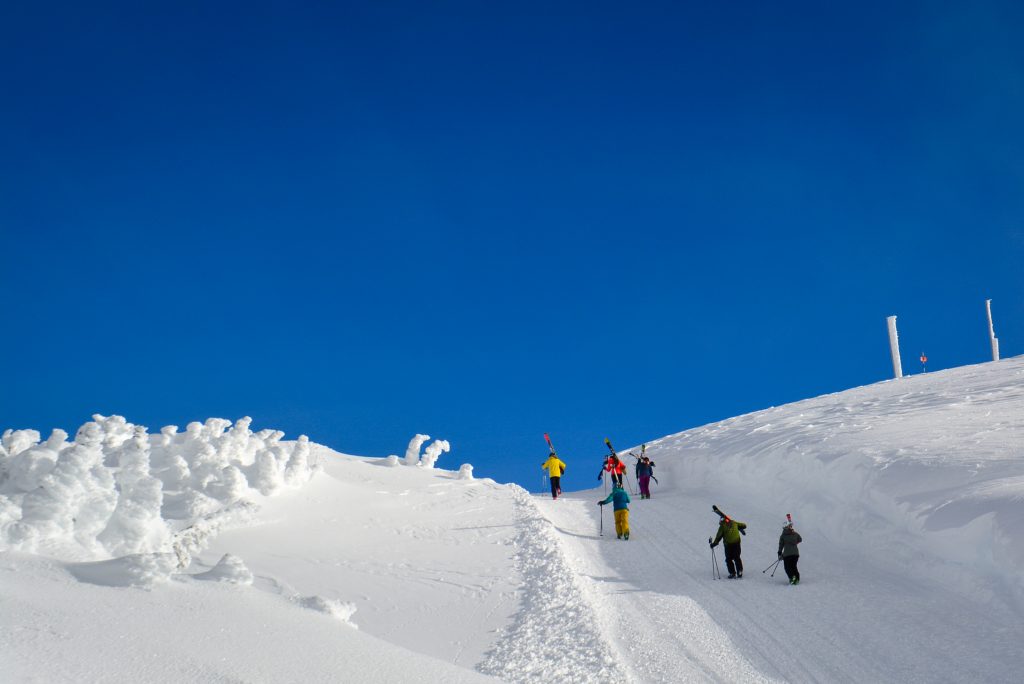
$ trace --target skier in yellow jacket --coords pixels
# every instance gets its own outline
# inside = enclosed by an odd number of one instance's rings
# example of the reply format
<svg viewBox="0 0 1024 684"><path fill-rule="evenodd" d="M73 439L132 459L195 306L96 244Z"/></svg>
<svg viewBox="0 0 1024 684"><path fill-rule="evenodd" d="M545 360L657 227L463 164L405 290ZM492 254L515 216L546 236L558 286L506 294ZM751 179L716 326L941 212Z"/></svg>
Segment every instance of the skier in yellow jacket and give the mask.
<svg viewBox="0 0 1024 684"><path fill-rule="evenodd" d="M560 483L560 478L566 469L566 465L552 452L546 461L542 465L542 469L547 469L551 487L552 498L555 499L561 494Z"/></svg>

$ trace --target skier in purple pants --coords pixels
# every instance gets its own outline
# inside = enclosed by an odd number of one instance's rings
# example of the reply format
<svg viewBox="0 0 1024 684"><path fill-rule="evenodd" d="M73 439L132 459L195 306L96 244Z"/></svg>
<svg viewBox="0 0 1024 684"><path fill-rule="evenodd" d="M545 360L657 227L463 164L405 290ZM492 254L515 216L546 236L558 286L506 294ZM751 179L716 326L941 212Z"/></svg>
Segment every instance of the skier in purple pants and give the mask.
<svg viewBox="0 0 1024 684"><path fill-rule="evenodd" d="M655 465L647 456L643 456L636 464L636 476L642 499L651 499L649 483L653 476L653 469Z"/></svg>

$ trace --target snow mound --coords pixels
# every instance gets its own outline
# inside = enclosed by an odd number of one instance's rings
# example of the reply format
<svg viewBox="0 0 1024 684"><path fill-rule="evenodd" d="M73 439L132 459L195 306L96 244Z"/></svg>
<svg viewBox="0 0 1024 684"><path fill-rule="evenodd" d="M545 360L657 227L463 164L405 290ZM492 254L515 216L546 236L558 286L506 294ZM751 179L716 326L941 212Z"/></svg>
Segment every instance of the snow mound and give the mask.
<svg viewBox="0 0 1024 684"><path fill-rule="evenodd" d="M135 587L149 589L168 580L177 567L174 554L135 554L109 560L68 564L67 569L78 580L86 583L114 587Z"/></svg>
<svg viewBox="0 0 1024 684"><path fill-rule="evenodd" d="M245 585L251 585L254 580L253 574L240 558L231 554L224 554L215 567L206 572L193 575L194 580L214 581Z"/></svg>
<svg viewBox="0 0 1024 684"><path fill-rule="evenodd" d="M357 625L351 622L350 618L356 612L356 605L313 595L315 596L297 597L293 598L293 601L302 607L326 614L357 629Z"/></svg>

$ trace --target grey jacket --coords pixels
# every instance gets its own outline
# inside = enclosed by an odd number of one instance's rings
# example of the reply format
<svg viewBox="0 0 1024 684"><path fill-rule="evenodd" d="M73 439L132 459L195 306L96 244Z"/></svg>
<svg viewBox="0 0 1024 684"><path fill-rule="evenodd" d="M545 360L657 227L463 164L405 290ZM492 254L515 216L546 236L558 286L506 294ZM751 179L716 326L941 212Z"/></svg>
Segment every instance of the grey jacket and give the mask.
<svg viewBox="0 0 1024 684"><path fill-rule="evenodd" d="M784 557L795 556L799 556L799 551L797 545L802 542L801 536L794 530L786 527L780 536L778 552Z"/></svg>

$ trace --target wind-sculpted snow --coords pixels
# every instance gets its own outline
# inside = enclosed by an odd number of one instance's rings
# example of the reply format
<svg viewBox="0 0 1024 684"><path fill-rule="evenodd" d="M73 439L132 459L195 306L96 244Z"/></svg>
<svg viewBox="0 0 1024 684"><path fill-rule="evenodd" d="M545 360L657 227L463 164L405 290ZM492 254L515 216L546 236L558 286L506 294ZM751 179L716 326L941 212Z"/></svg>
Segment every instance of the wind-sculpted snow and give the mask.
<svg viewBox="0 0 1024 684"><path fill-rule="evenodd" d="M282 442L283 432L273 430L251 431L248 416L234 423L218 418L189 424L183 434L174 426L164 427L158 435L148 435L146 427L129 424L123 417L94 415L94 420L83 425L70 443L64 430L55 430L44 443L36 430L6 430L0 443L0 549L34 552L76 562L129 557L113 575L134 578L131 584L148 584L155 568L164 568L165 562L142 562L137 557L147 554L177 558L171 567L183 568L228 515L254 508L254 499L305 484L319 468L310 458L310 444L306 435L293 442ZM97 565L80 568L80 576L95 577Z"/></svg>

